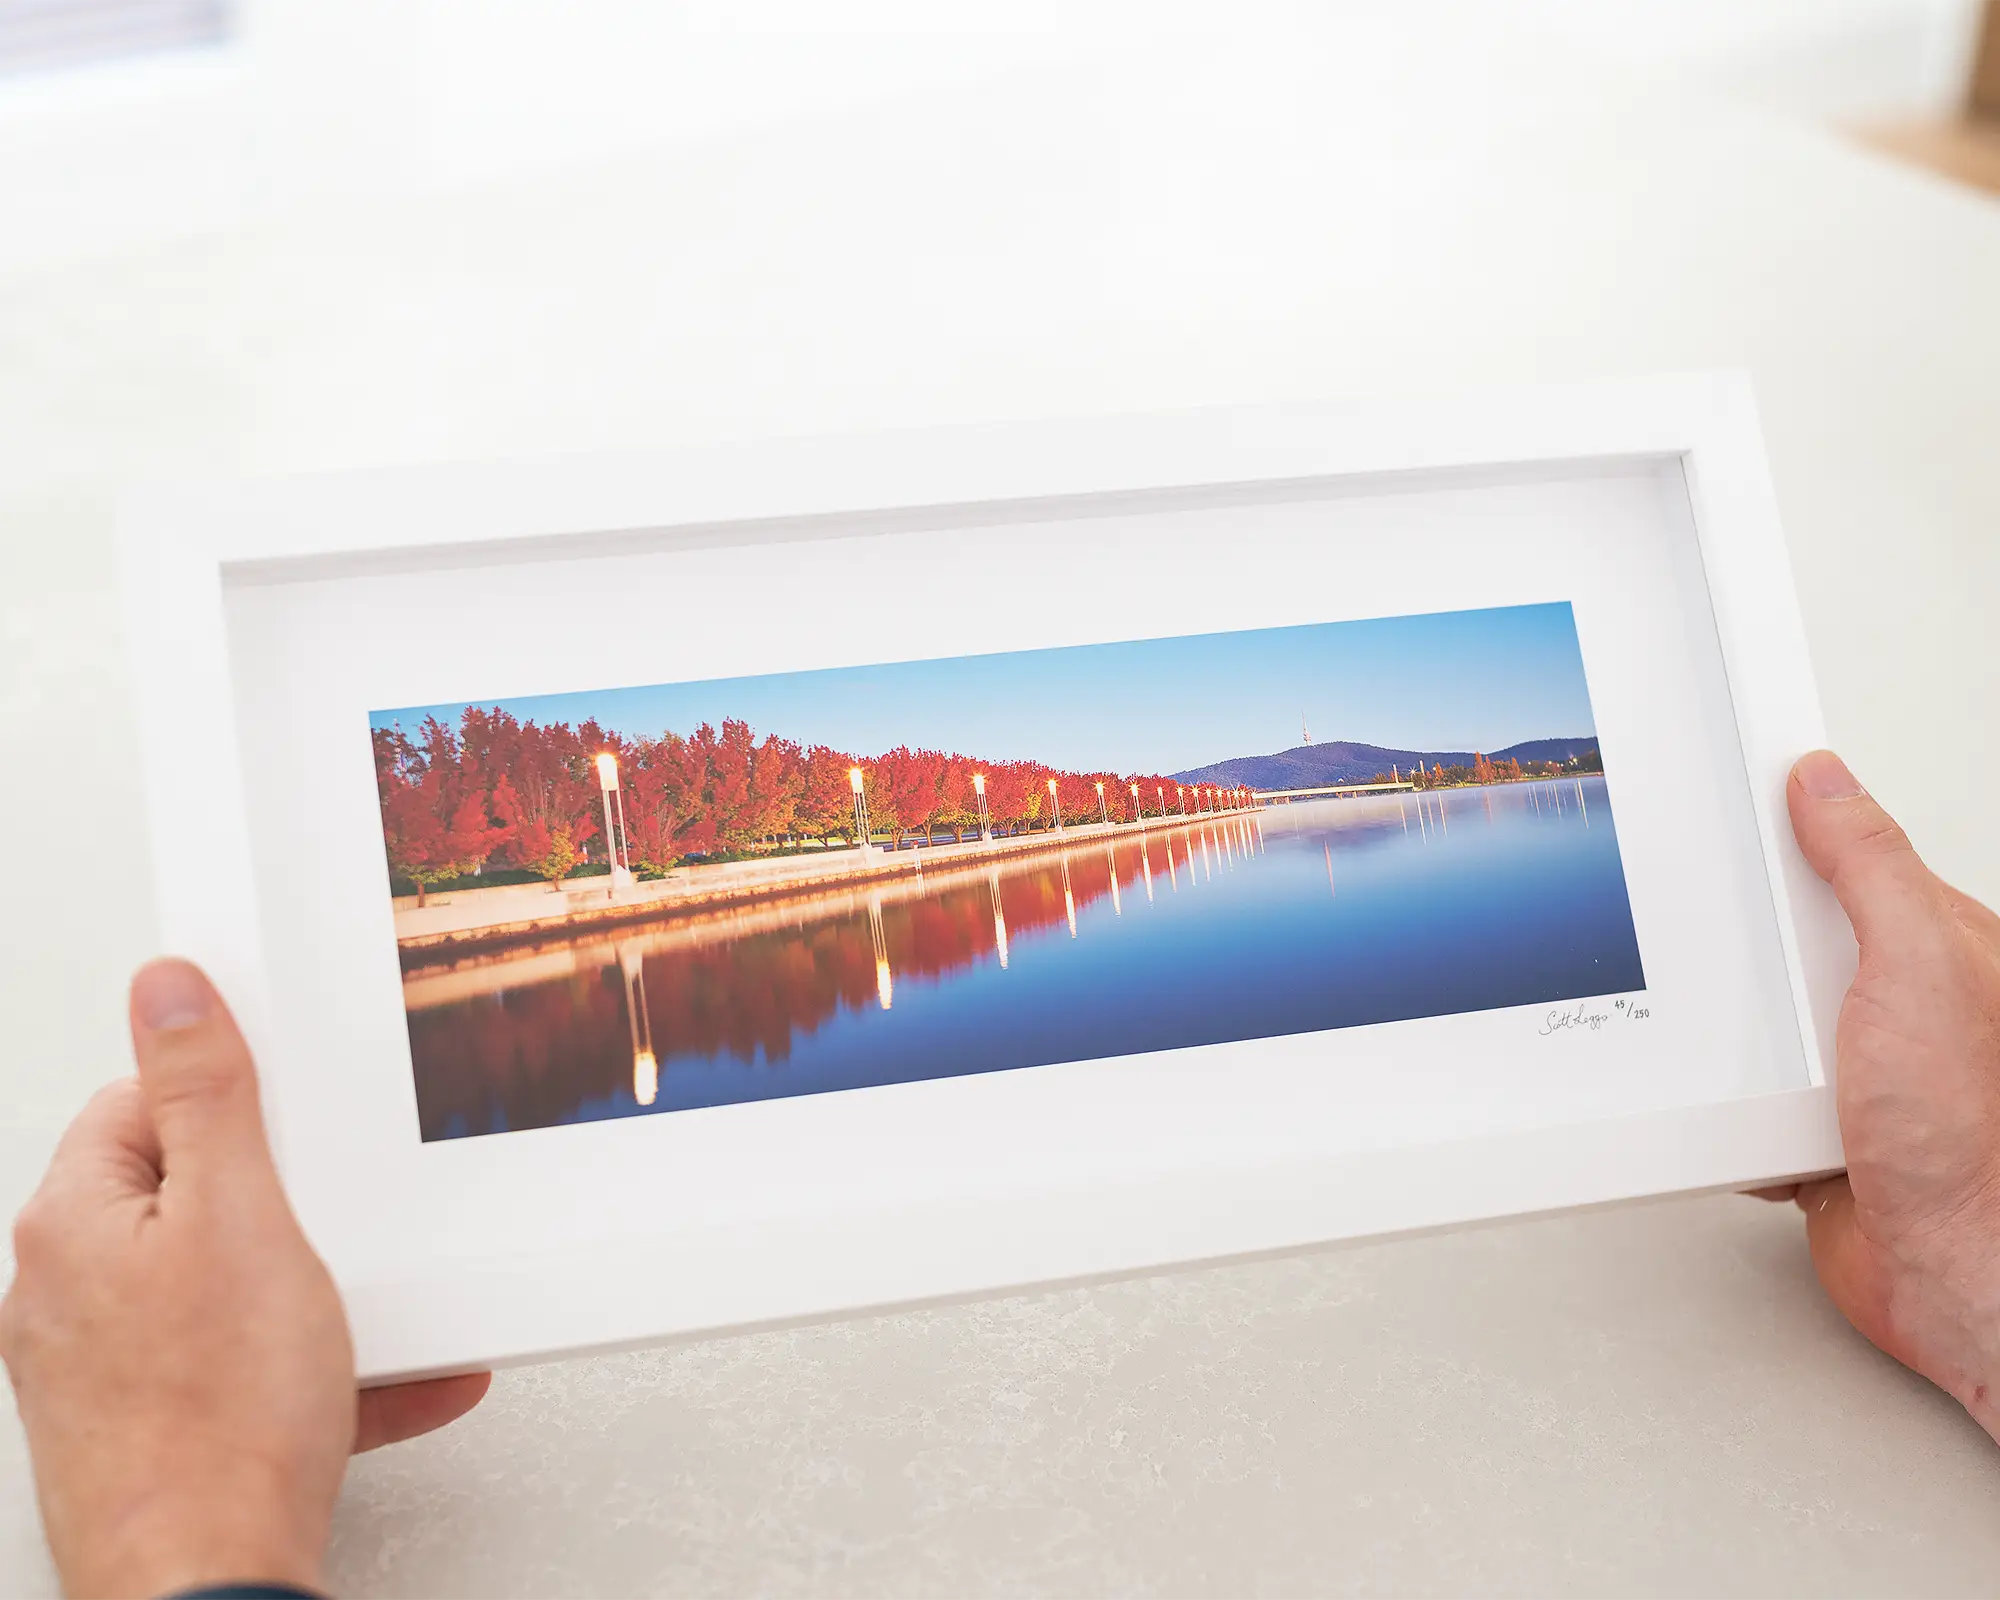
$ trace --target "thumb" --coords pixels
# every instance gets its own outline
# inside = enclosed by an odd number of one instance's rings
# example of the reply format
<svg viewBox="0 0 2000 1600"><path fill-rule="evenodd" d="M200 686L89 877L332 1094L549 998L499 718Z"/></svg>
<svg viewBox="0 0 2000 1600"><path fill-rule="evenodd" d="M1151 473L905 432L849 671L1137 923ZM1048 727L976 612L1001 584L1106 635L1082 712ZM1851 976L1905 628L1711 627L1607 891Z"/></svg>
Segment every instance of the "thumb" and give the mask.
<svg viewBox="0 0 2000 1600"><path fill-rule="evenodd" d="M1914 1367L1913 1352L1899 1333L1891 1315L1895 1277L1888 1264L1857 1223L1855 1200L1846 1175L1800 1185L1796 1199L1806 1216L1808 1244L1815 1271L1830 1301L1864 1337L1895 1359Z"/></svg>
<svg viewBox="0 0 2000 1600"><path fill-rule="evenodd" d="M1903 830L1865 791L1837 755L1824 750L1807 753L1794 767L1786 791L1796 839L1811 866L1830 884L1864 948L1920 948L1920 941L1935 924L1940 884L1919 858Z"/></svg>
<svg viewBox="0 0 2000 1600"><path fill-rule="evenodd" d="M274 1172L262 1122L254 1065L247 1046L226 1005L202 971L190 962L172 958L151 962L137 972L131 988L130 1017L141 1087L159 1137L163 1173L171 1178L200 1180L205 1172Z"/></svg>

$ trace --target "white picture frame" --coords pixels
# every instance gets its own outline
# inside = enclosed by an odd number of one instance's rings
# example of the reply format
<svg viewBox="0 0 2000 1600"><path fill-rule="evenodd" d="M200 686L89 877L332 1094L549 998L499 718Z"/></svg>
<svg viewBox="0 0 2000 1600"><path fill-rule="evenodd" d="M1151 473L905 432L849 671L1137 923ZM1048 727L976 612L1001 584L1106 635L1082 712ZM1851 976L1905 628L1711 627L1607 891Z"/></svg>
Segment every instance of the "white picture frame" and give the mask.
<svg viewBox="0 0 2000 1600"><path fill-rule="evenodd" d="M651 455L417 468L149 491L125 508L120 544L162 948L198 960L217 978L258 1054L272 1139L297 1210L341 1285L364 1381L381 1381L1322 1245L1326 1243L1678 1192L1738 1188L1841 1168L1834 1104L1834 1020L1856 958L1845 918L1793 845L1783 796L1790 764L1825 735L1748 380L1726 373L1345 404L977 426L854 439L757 443ZM1561 1087L1613 1083L1633 1047L1605 1035L1549 1078L1549 1108L1523 1124L1446 1115L1326 1146L1284 1098L1300 1061L1226 1043L1173 1054L1230 1063L1251 1103L1199 1141L1202 1060L1173 1067L1181 1108L1140 1116L1141 1079L1103 1062L731 1107L675 1163L692 1172L712 1149L768 1150L776 1171L808 1172L830 1142L897 1136L867 1160L866 1181L789 1188L775 1176L735 1210L663 1199L675 1179L645 1165L650 1117L566 1139L530 1134L420 1146L408 1120L344 1109L409 1067L325 1044L363 1011L377 1028L394 953L372 937L319 948L309 977L301 945L340 919L278 892L267 850L272 732L257 695L399 649L425 629L384 627L340 650L306 645L322 597L383 594L447 571L501 599L563 573L840 548L839 540L919 541L1076 518L1227 517L1250 505L1414 507L1502 502L1538 485L1645 481L1685 536L1689 656L1701 654L1706 605L1725 687L1690 711L1716 738L1695 776L1743 814L1744 857L1726 873L1754 925L1768 904L1772 959L1736 1000L1799 1064L1782 1085L1688 1100ZM621 659L544 686L505 642L460 623L460 639L516 692L635 681ZM366 799L344 744L314 820L317 837L367 832ZM1022 637L1026 645L1142 637L1149 627L1042 619ZM1014 1129L1011 1157L950 1146L968 1120ZM847 659L895 661L949 652L915 633ZM1620 845L1671 862L1670 828L1626 830L1621 794ZM791 639L772 670L845 663ZM1703 994L1661 994L1698 1042ZM1039 1143L1033 1128L1132 1130L1125 1136ZM737 629L734 671L763 661L755 629ZM1405 584L1443 581L1378 542ZM1614 596L1622 584L1613 540L1593 581ZM541 1231L505 1214L524 1189L545 1218ZM1712 1040L1685 1053L1726 1058L1733 1046ZM457 683L434 663L408 681Z"/></svg>

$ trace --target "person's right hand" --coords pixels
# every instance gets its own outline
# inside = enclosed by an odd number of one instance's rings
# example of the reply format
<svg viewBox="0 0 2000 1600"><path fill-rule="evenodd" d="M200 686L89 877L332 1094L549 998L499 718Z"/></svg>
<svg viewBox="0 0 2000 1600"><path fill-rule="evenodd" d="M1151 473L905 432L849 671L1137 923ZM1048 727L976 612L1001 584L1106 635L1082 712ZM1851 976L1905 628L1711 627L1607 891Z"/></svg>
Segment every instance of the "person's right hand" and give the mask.
<svg viewBox="0 0 2000 1600"><path fill-rule="evenodd" d="M1860 966L1839 1017L1837 1106L1848 1166L1845 1176L1796 1186L1816 1273L1836 1307L1877 1346L1953 1395L2000 1441L2000 916L1938 879L1917 856L1905 834L1831 752L1819 751L1798 762L1787 789L1794 830L1806 857L1837 894L1859 940Z"/></svg>

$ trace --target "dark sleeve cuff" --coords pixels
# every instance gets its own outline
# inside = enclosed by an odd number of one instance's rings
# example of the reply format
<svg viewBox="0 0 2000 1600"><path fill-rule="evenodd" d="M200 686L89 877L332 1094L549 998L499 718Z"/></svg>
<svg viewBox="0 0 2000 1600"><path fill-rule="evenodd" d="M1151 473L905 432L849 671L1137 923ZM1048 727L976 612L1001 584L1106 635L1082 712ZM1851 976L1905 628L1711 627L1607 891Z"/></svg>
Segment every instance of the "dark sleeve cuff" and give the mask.
<svg viewBox="0 0 2000 1600"><path fill-rule="evenodd" d="M261 1582L238 1582L203 1586L175 1591L168 1595L159 1596L159 1600L330 1600L324 1593L283 1583Z"/></svg>

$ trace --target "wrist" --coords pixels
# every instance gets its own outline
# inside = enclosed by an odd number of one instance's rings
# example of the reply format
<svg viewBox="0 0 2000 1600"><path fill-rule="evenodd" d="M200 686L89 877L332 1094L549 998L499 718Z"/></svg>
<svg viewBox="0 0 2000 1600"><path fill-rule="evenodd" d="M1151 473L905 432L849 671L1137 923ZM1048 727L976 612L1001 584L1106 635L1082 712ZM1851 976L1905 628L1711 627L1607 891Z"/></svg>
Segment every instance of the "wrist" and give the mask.
<svg viewBox="0 0 2000 1600"><path fill-rule="evenodd" d="M327 1519L301 1515L298 1509L264 1496L215 1483L192 1504L187 1489L145 1503L89 1541L89 1547L58 1560L67 1593L157 1597L259 1584L287 1586L308 1593L323 1593L323 1557Z"/></svg>
<svg viewBox="0 0 2000 1600"><path fill-rule="evenodd" d="M201 1586L158 1597L158 1600L330 1600L319 1588L310 1589L286 1583L251 1582Z"/></svg>

